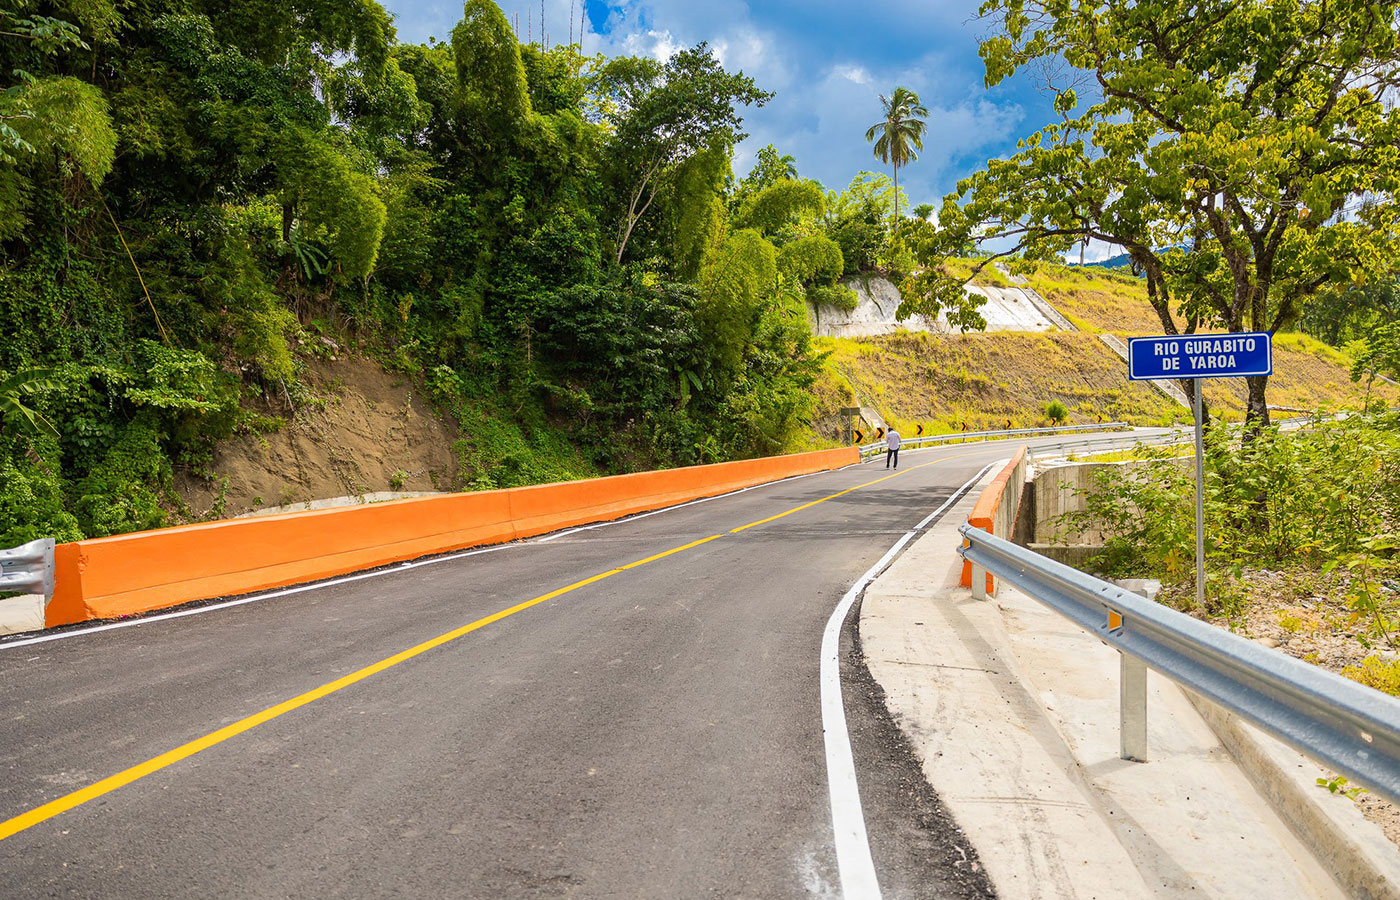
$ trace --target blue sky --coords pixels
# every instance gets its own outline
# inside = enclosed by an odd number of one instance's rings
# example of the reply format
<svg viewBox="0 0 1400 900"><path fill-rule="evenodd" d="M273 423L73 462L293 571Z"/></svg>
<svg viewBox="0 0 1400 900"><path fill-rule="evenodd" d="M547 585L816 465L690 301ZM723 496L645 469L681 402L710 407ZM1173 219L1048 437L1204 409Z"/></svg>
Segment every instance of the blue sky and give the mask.
<svg viewBox="0 0 1400 900"><path fill-rule="evenodd" d="M900 84L917 92L930 112L923 154L899 176L912 202L940 203L959 178L979 168L988 158L1013 153L1017 139L1032 132L1051 117L1048 102L1022 78L987 92L976 45L989 26L974 19L979 0L890 0L878 5L838 0L624 0L608 3L588 0L584 52L664 56L678 48L707 40L729 70L741 69L778 96L765 107L747 110L745 128L752 136L737 150L735 168L742 175L752 164L754 151L769 142L795 157L802 176L818 178L830 189L845 186L861 169L888 171L873 156L863 132L880 118L879 95ZM413 42L447 38L463 12L461 3L381 0L395 15L400 41ZM545 27L551 44L569 41L571 0L543 0ZM518 15L523 38L527 25L538 40L541 0L506 0L500 4L509 19ZM573 5L575 38L579 8Z"/></svg>

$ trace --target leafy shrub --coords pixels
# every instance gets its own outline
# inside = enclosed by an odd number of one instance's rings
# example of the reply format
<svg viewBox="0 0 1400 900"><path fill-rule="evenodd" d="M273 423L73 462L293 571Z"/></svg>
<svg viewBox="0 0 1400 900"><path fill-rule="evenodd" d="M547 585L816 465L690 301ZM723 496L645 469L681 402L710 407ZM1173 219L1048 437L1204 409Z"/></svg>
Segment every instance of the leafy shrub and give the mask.
<svg viewBox="0 0 1400 900"><path fill-rule="evenodd" d="M1389 659L1373 655L1365 658L1360 666L1348 666L1341 671L1344 676L1367 686L1395 696L1400 696L1400 660Z"/></svg>
<svg viewBox="0 0 1400 900"><path fill-rule="evenodd" d="M1243 566L1281 567L1300 566L1348 574L1352 604L1367 620L1373 633L1388 638L1395 630L1395 598L1382 584L1400 570L1400 416L1356 415L1285 434L1270 428L1246 443L1238 430L1219 425L1207 434L1205 506L1208 564L1213 571L1236 570ZM1085 497L1086 509L1063 516L1062 523L1073 529L1100 526L1107 540L1094 565L1113 575L1151 575L1178 584L1194 577L1194 470L1159 457L1138 468L1103 472Z"/></svg>
<svg viewBox="0 0 1400 900"><path fill-rule="evenodd" d="M855 309L859 303L859 298L855 291L846 285L838 284L822 285L812 288L808 292L808 299L815 305L829 305L842 311L849 312Z"/></svg>
<svg viewBox="0 0 1400 900"><path fill-rule="evenodd" d="M1069 413L1064 403L1059 400L1051 400L1044 408L1045 413L1052 423L1057 424L1063 424L1069 419Z"/></svg>
<svg viewBox="0 0 1400 900"><path fill-rule="evenodd" d="M11 547L44 537L51 537L60 542L79 540L84 536L76 518L65 507L62 481L57 472L57 467L35 459L27 454L21 454L14 460L0 453L0 547Z"/></svg>

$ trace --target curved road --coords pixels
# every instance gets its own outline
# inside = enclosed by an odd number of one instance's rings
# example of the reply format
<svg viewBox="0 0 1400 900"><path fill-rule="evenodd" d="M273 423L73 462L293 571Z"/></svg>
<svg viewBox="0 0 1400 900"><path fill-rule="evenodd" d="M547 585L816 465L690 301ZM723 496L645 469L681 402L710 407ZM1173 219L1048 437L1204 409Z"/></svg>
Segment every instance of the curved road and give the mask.
<svg viewBox="0 0 1400 900"><path fill-rule="evenodd" d="M361 575L131 627L63 632L54 639L0 641L0 895L7 897L142 897L785 898L842 896L821 712L820 654L824 627L845 593L909 531L1013 444L978 444L906 453L894 477L877 461L597 526ZM991 895L972 852L937 805L863 669L848 620L841 644L844 699L873 862L885 898Z"/></svg>

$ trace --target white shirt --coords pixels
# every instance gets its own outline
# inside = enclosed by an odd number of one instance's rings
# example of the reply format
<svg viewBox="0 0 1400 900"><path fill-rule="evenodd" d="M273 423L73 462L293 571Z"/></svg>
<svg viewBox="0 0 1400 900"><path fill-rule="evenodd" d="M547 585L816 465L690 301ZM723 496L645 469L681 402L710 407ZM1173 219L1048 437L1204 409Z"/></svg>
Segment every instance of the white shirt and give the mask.
<svg viewBox="0 0 1400 900"><path fill-rule="evenodd" d="M891 429L887 433L886 441L888 449L893 450L899 450L901 443L901 438L896 430Z"/></svg>

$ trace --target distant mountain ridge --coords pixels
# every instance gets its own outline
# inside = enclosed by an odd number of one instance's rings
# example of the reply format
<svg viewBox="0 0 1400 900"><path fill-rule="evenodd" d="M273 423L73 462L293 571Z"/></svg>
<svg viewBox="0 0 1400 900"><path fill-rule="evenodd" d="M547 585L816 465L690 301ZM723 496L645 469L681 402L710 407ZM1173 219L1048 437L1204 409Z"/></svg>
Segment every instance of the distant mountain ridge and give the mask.
<svg viewBox="0 0 1400 900"><path fill-rule="evenodd" d="M1092 267L1111 269L1130 268L1132 263L1129 254L1123 253L1104 260L1082 264L1085 268Z"/></svg>
<svg viewBox="0 0 1400 900"><path fill-rule="evenodd" d="M1109 269L1131 269L1132 261L1128 253L1122 253L1100 261L1081 264L1084 268L1095 267ZM1155 251L1160 254L1175 248L1170 246ZM1184 250L1188 249L1186 245L1180 244L1174 247ZM1069 265L1079 267L1077 263L1069 263Z"/></svg>

